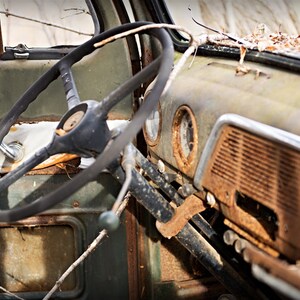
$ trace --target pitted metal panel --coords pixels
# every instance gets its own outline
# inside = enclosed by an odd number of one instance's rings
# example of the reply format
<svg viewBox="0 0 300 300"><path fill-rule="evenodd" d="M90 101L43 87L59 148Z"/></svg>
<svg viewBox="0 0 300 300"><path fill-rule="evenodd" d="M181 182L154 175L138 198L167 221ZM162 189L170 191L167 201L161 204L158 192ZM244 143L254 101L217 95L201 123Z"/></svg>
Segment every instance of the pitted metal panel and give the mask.
<svg viewBox="0 0 300 300"><path fill-rule="evenodd" d="M213 193L220 202L220 208L226 218L245 231L255 236L261 241L269 245L278 251L293 259L300 259L300 242L294 237L298 235L297 223L299 219L299 202L300 192L298 186L300 178L300 153L295 149L296 145L291 146L276 139L274 134L272 140L259 136L240 128L228 125L221 127L206 164L203 164L201 169L203 176L197 178L203 187ZM286 138L290 137L287 133Z"/></svg>
<svg viewBox="0 0 300 300"><path fill-rule="evenodd" d="M75 259L82 249L82 225L79 221L71 217L55 216L40 216L30 218L14 224L1 224L0 229L0 240L1 244L0 263L1 264L0 277L1 285L8 290L15 293L30 293L34 292L36 297L52 288L56 281ZM81 266L65 280L60 290L61 297L72 298L82 290L83 279L82 268Z"/></svg>

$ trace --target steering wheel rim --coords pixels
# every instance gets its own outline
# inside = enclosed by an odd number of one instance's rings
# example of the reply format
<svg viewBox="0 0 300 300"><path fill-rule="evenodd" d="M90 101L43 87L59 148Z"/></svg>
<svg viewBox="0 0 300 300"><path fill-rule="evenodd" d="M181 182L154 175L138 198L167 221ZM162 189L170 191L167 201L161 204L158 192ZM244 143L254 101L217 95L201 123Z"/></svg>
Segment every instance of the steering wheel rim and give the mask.
<svg viewBox="0 0 300 300"><path fill-rule="evenodd" d="M138 76L141 72L143 81L150 75L153 75L154 70L158 68L156 81L150 95L135 114L131 122L127 126L122 134L112 141L110 147L99 154L93 164L73 177L72 181L67 182L51 193L39 198L32 202L23 206L0 211L0 222L7 222L20 220L42 212L67 198L86 184L96 178L98 174L116 159L124 147L132 140L142 127L150 112L155 108L167 82L173 65L173 44L169 35L165 29L152 29L142 31L155 36L160 41L163 50L159 57L147 67L135 75L121 86L132 87L137 87L140 83L140 79ZM137 28L141 26L151 24L150 22L136 22L122 25L109 30L102 33L83 44L64 57L42 76L29 88L0 122L0 140L2 140L21 113L25 111L29 104L35 100L39 93L43 91L49 84L59 76L59 67L64 66L70 67L85 56L95 51L94 44L116 34ZM104 109L109 108L112 104L117 103L116 98L119 94L111 93L113 98L106 99ZM133 79L133 85L127 83ZM7 175L0 180L4 179Z"/></svg>

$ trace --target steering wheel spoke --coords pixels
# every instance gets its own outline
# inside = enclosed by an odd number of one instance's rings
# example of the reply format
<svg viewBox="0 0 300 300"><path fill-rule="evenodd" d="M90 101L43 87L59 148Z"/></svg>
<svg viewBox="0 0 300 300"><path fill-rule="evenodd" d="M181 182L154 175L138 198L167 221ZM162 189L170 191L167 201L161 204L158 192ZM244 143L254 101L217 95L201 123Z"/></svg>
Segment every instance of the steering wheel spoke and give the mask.
<svg viewBox="0 0 300 300"><path fill-rule="evenodd" d="M63 62L59 64L59 69L61 77L63 81L64 88L68 107L69 110L79 104L80 104L80 100L78 92L76 86L71 69L71 68L67 62L63 61Z"/></svg>
<svg viewBox="0 0 300 300"><path fill-rule="evenodd" d="M49 159L49 154L47 150L47 147L45 147L41 149L31 157L24 162L16 168L10 172L0 179L0 192L9 187L9 186L20 178L29 171L31 170L39 164L46 160L48 157Z"/></svg>

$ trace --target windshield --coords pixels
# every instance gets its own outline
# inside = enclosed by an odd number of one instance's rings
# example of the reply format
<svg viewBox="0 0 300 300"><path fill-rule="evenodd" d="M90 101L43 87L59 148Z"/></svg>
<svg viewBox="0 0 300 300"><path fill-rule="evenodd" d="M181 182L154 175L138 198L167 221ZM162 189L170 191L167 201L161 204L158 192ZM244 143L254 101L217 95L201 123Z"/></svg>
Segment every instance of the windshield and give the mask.
<svg viewBox="0 0 300 300"><path fill-rule="evenodd" d="M204 43L209 42L215 44L233 47L239 47L242 45L250 49L256 49L260 51L266 51L299 59L300 55L300 0L240 0L236 1L232 0L191 0L187 1L175 0L165 0L171 18L175 24L185 27Z"/></svg>
<svg viewBox="0 0 300 300"><path fill-rule="evenodd" d="M25 0L0 0L0 14L2 37L4 46L15 46L19 44L24 44L30 47L48 47L60 45L75 45L80 44L91 38L94 32L94 24L85 0Z"/></svg>
<svg viewBox="0 0 300 300"><path fill-rule="evenodd" d="M280 32L295 36L298 36L300 32L300 0L250 0L191 0L187 1L177 0L164 0L175 23L183 26L189 29L196 35L203 33L212 33L198 25L193 21L192 17L198 22L223 32L234 34L241 37L253 33L259 24L264 24L272 32Z"/></svg>

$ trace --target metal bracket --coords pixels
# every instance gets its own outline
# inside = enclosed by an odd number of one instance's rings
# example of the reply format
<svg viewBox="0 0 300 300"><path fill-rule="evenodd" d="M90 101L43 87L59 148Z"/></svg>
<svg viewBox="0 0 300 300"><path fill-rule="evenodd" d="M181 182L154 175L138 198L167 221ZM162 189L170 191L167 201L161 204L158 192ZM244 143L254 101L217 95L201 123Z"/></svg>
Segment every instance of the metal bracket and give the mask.
<svg viewBox="0 0 300 300"><path fill-rule="evenodd" d="M165 223L160 222L156 220L156 226L159 232L165 237L169 239L174 236L176 236L189 221L193 216L205 210L206 208L204 203L197 197L193 195L188 196L184 202L178 208L175 204L171 203L174 208L175 212L171 220Z"/></svg>
<svg viewBox="0 0 300 300"><path fill-rule="evenodd" d="M12 48L12 50L14 54L15 59L27 59L29 58L29 54L28 47L24 44L20 44L16 46L17 47Z"/></svg>

